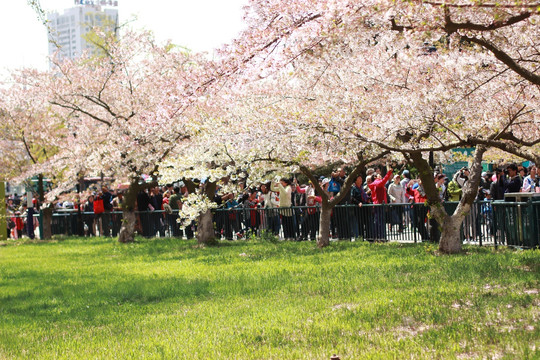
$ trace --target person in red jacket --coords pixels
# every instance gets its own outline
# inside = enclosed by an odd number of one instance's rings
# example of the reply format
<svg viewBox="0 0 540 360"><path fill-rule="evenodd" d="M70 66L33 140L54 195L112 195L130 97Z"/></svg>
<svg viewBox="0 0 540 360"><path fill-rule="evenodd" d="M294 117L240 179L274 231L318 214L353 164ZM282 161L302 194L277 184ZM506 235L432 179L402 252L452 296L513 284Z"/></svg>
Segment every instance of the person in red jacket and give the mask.
<svg viewBox="0 0 540 360"><path fill-rule="evenodd" d="M413 199L415 204L412 205L412 219L415 226L423 241L429 241L429 234L426 228L425 224L427 216L428 209L426 205L423 204L427 201L427 197L422 186L421 180L411 180L408 185L406 191L408 196L409 196Z"/></svg>
<svg viewBox="0 0 540 360"><path fill-rule="evenodd" d="M387 203L386 183L388 182L392 175L393 171L391 168L382 179L380 174L373 174L367 178L367 184L371 192L371 196L373 204L382 204ZM377 240L382 240L386 238L385 219L385 215L383 207L378 207L378 206L374 208L374 238Z"/></svg>
<svg viewBox="0 0 540 360"><path fill-rule="evenodd" d="M387 199L386 184L392 176L393 171L391 168L382 179L380 174L374 174L369 177L367 184L371 191L371 195L373 204L380 204L387 203Z"/></svg>

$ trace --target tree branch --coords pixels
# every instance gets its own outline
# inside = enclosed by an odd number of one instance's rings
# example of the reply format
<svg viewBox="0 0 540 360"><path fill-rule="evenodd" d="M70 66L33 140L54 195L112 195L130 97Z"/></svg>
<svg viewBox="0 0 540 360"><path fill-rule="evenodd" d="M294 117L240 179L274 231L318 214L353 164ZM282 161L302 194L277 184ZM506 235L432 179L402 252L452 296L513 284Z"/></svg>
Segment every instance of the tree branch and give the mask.
<svg viewBox="0 0 540 360"><path fill-rule="evenodd" d="M446 22L444 30L449 34L451 34L461 29L465 30L484 31L492 31L501 28L513 25L522 21L530 17L533 14L530 12L524 12L518 15L510 17L504 20L493 21L488 25L479 24L473 23L469 21L462 23L457 23L452 21L447 7L445 7L445 20Z"/></svg>
<svg viewBox="0 0 540 360"><path fill-rule="evenodd" d="M22 135L22 140L25 147L27 153L30 158L34 164L37 164L37 162L33 155L32 155L28 145L23 130Z"/></svg>
<svg viewBox="0 0 540 360"><path fill-rule="evenodd" d="M483 47L489 51L500 61L506 65L512 70L525 79L536 85L540 85L540 75L530 71L525 68L521 66L505 52L490 42L486 40L474 37L462 36L461 35L461 39L477 44Z"/></svg>
<svg viewBox="0 0 540 360"><path fill-rule="evenodd" d="M76 112L79 112L86 115L95 120L111 127L112 125L109 121L105 120L102 119L86 111L75 105L69 104L62 104L58 102L54 101L49 102L53 105L55 105L59 106L63 108L70 109Z"/></svg>

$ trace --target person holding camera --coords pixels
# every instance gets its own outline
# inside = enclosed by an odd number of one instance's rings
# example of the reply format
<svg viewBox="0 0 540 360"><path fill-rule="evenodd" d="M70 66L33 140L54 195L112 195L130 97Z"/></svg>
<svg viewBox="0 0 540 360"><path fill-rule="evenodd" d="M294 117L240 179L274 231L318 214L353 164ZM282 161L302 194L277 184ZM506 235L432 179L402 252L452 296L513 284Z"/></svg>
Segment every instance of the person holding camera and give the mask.
<svg viewBox="0 0 540 360"><path fill-rule="evenodd" d="M495 179L490 185L490 191L491 199L495 201L496 200L504 200L504 188L503 183L501 178L505 177L504 176L504 171L500 168L496 168L495 171Z"/></svg>
<svg viewBox="0 0 540 360"><path fill-rule="evenodd" d="M462 189L465 184L468 180L470 173L468 168L464 167L455 173L451 181L450 181L446 190L448 199L448 201L459 201L462 195Z"/></svg>

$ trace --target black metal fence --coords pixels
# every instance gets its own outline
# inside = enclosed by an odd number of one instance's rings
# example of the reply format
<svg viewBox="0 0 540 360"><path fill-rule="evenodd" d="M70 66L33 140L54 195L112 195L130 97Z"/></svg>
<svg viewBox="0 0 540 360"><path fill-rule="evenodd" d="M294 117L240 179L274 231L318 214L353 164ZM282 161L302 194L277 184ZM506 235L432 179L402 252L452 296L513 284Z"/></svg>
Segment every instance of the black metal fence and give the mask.
<svg viewBox="0 0 540 360"><path fill-rule="evenodd" d="M361 207L350 205L336 206L332 211L330 225L330 234L332 239L350 240L357 239L373 241L426 242L437 242L440 238L440 228L436 221L429 216L429 209L423 204L395 204L373 205L369 204ZM520 203L510 202L475 202L470 213L466 216L461 229L462 242L480 245L505 245L527 247L540 247L540 201L529 201ZM230 209L216 209L213 213L215 232L217 239L236 240L254 235L271 234L281 239L298 240L315 240L319 231L320 207L264 208L235 207ZM51 228L53 235L84 236L118 236L122 222L122 212L109 212L98 214L74 211L53 212ZM178 211L171 214L160 211L137 213L137 221L136 230L140 235L148 237L168 237L193 238L196 230L195 221L186 227L178 223ZM457 206L458 202L448 202L444 204L447 213L453 213ZM43 217L38 214L41 226Z"/></svg>

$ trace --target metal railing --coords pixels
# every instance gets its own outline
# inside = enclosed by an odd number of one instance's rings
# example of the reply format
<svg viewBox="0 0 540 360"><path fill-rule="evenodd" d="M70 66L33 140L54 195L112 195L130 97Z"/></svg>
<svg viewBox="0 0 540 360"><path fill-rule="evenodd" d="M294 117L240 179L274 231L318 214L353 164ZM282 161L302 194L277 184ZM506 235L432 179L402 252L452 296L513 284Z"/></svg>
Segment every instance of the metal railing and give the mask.
<svg viewBox="0 0 540 360"><path fill-rule="evenodd" d="M350 205L338 205L332 211L330 221L330 235L333 240L349 240L358 239L370 241L437 242L440 238L440 228L436 221L429 216L429 209L423 204L385 204L379 205L365 204L361 207ZM461 230L461 240L465 243L481 245L504 245L526 247L540 247L540 201L516 202L496 202L475 202L465 218ZM212 212L216 238L226 240L236 240L254 235L260 237L263 233L272 234L280 239L303 240L315 240L318 236L321 207L303 207L277 209L238 207L227 209L217 209ZM53 212L51 227L52 235L83 236L118 236L122 222L122 212L116 211L98 214L73 210ZM137 212L136 230L140 235L148 237L168 237L193 238L196 230L195 221L186 227L178 224L178 210L170 214L163 211ZM458 202L447 202L443 204L448 213L453 213L457 206ZM43 222L43 217L38 214L38 218Z"/></svg>
<svg viewBox="0 0 540 360"><path fill-rule="evenodd" d="M361 207L350 205L338 205L332 211L330 222L330 235L332 239L346 240L359 239L373 241L425 242L429 241L438 242L441 236L439 224L429 216L429 208L422 204L383 204L379 205L365 204ZM232 240L251 234L260 234L263 230L285 239L312 240L318 236L320 207L291 207L286 214L283 209L250 209L243 208L221 209L216 210L214 216L216 227L216 233L226 239ZM462 226L461 235L462 241L479 245L488 244L496 244L491 202L478 202L473 205L470 213L466 216ZM457 202L444 204L447 211L453 213L457 206Z"/></svg>

